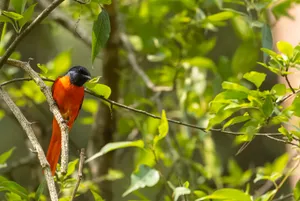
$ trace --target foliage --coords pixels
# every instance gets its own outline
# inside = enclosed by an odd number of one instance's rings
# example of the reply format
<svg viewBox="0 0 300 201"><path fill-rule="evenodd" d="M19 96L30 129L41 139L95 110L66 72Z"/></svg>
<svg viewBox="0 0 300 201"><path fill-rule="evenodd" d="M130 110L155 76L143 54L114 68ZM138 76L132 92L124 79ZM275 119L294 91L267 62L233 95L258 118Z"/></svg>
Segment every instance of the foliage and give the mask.
<svg viewBox="0 0 300 201"><path fill-rule="evenodd" d="M229 157L217 150L222 146L212 139L212 131L220 131L219 135L226 133L236 136L233 147L244 144L238 153L243 154L244 148L258 136L268 138L298 147L300 132L299 124L291 125L290 120L293 116L300 117L300 97L296 88L282 84L276 84L268 88L263 86L269 81L270 72L287 80L291 69L299 70L300 58L300 45L294 46L283 40L275 44L279 52L272 51L272 35L267 16L269 8L277 19L289 15L287 11L296 1L288 0L284 1L212 0L195 1L191 0L166 1L148 0L136 1L118 1L120 19L118 31L127 36L134 52L129 52L124 45L119 51L122 68L119 73L121 80L119 85L122 104L135 106L138 112L149 115L142 115L117 109L113 111L112 116L117 115L117 135L113 142L107 144L85 161L84 176L76 195L79 200L81 196L88 196L92 199L102 201L102 193L97 184L106 181L113 182L116 200L182 200L271 201L280 191L295 168L287 168L289 160L287 153L279 156L271 162L265 161L264 165L254 166L249 162L246 168L240 164L238 158ZM66 15L72 16L74 21L79 20L76 26L85 25L92 41L90 51L91 64L95 65L97 58L102 58L101 52L106 46L113 28L110 24L109 11L110 0L92 0L84 2L69 1L59 7ZM10 10L1 10L0 21L2 28L0 47L0 55L3 55L14 35L21 34L25 27L34 20L40 11L36 9L37 5L35 0L10 0ZM39 108L44 106L45 98L38 87L32 82L25 82L19 85L9 85L6 89L19 107L26 111L29 108ZM1 175L0 180L0 191L4 191L5 200L46 200L45 183L41 180L38 188L28 188ZM50 61L37 65L41 77L54 79L64 73L72 64L73 49L68 49L58 53L55 57L47 55ZM60 190L60 201L69 200L77 180L78 159L69 162L67 175L57 174L55 178ZM117 168L98 178L93 178L88 164L112 151L116 153ZM86 97L82 109L88 114L77 122L90 127L94 123L99 106L96 97ZM106 99L115 92L101 82L100 76L96 76L84 86L90 91ZM2 72L1 79L8 80L21 75L20 69L10 67ZM0 169L10 168L7 161L14 152L15 148L0 154ZM155 86L163 86L172 87L172 91L158 92L147 87L147 79L151 80ZM257 195L258 186L267 181L272 182L272 187ZM146 76L137 76L137 72L130 67L132 58L136 60L137 65ZM300 196L300 186L299 181L295 188L285 194L291 193L296 201ZM278 133L268 134L259 131L272 126L278 126ZM281 104L287 100L293 92L295 98L290 106L284 108ZM183 121L203 129L179 126ZM15 51L11 58L19 59L21 54ZM161 111L160 121L149 114L156 114ZM55 19L49 18L50 24L57 26ZM168 118L178 120L176 124L171 124ZM0 110L0 118L9 116ZM265 72L261 72L257 64L265 68ZM295 156L294 161L298 164L300 159ZM285 129L288 124L292 129ZM116 108L109 104L111 110Z"/></svg>

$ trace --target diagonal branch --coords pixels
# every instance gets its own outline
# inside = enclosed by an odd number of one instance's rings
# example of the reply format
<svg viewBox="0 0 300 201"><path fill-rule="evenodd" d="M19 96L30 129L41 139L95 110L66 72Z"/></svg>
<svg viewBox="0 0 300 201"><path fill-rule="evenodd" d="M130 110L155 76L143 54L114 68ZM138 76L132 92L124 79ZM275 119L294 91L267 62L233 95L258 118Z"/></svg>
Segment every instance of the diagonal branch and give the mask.
<svg viewBox="0 0 300 201"><path fill-rule="evenodd" d="M35 19L35 20L30 23L29 26L24 29L15 39L12 43L8 48L0 60L0 70L6 62L17 46L22 40L25 36L29 34L32 29L34 28L46 18L51 12L53 10L63 2L65 0L54 0L51 4L40 13Z"/></svg>
<svg viewBox="0 0 300 201"><path fill-rule="evenodd" d="M0 96L6 103L17 119L26 133L33 146L34 150L36 151L42 168L43 168L48 187L50 196L52 201L57 201L58 199L57 193L53 177L52 176L48 163L42 148L37 139L31 126L31 124L25 117L22 113L21 111L11 99L7 93L0 86Z"/></svg>
<svg viewBox="0 0 300 201"><path fill-rule="evenodd" d="M161 117L150 113L146 111L134 108L114 101L103 97L103 96L97 94L85 88L85 92L108 103L111 105L119 107L130 111L148 116L155 119L161 119ZM168 122L184 126L203 131L204 132L220 132L229 135L234 136L238 136L245 135L245 133L243 132L239 132L214 128L208 129L192 124L187 123L177 120L167 118ZM280 142L287 144L292 144L290 145L298 146L299 145L292 142L291 142L286 139L282 139L280 138L285 137L280 133L256 133L255 136L259 136L266 137L272 140ZM33 79L31 78L16 78L11 80L4 82L0 84L0 87L16 82L26 81L30 81ZM45 81L54 82L54 79L42 78ZM295 138L296 141L299 141L299 139Z"/></svg>
<svg viewBox="0 0 300 201"><path fill-rule="evenodd" d="M82 26L78 26L78 22L74 21L70 16L66 14L58 8L57 7L50 15L50 17L63 27L68 30L76 37L80 38L87 46L91 47L92 45L92 43L90 35ZM49 1L45 0L39 0L39 4L38 5L44 9L48 7L50 3Z"/></svg>
<svg viewBox="0 0 300 201"><path fill-rule="evenodd" d="M21 68L29 74L29 75L40 88L43 93L45 96L49 106L50 110L53 114L57 121L61 130L62 140L62 144L61 163L61 170L62 174L66 174L67 170L68 162L68 128L55 102L49 89L41 78L31 67L29 63L30 62L25 62L17 60L11 59L6 60L6 64L17 67ZM4 57L0 57L1 59Z"/></svg>
<svg viewBox="0 0 300 201"><path fill-rule="evenodd" d="M78 176L77 181L75 185L75 187L72 194L70 201L73 201L74 200L79 186L83 176L82 170L83 172L83 167L85 159L85 150L86 149L82 148L80 154L79 164L78 169Z"/></svg>
<svg viewBox="0 0 300 201"><path fill-rule="evenodd" d="M124 33L120 33L119 36L122 43L124 47L127 52L128 61L132 67L135 72L140 76L148 88L155 92L168 91L172 91L174 87L164 86L156 86L138 64L136 57L132 48L132 46L126 34ZM56 22L68 30L76 37L77 37L83 41L87 46L91 47L92 45L91 39L89 35L85 29L81 26L77 26L76 22L70 17L58 9L55 9L51 15L51 16ZM49 4L47 0L39 0L40 4L40 6L44 8Z"/></svg>
<svg viewBox="0 0 300 201"><path fill-rule="evenodd" d="M132 46L126 34L124 33L120 33L120 38L126 51L127 51L128 61L132 67L135 72L140 76L148 88L155 92L166 91L172 91L173 89L172 87L166 86L156 86L151 80L148 76L141 68L138 64L136 57L132 48Z"/></svg>

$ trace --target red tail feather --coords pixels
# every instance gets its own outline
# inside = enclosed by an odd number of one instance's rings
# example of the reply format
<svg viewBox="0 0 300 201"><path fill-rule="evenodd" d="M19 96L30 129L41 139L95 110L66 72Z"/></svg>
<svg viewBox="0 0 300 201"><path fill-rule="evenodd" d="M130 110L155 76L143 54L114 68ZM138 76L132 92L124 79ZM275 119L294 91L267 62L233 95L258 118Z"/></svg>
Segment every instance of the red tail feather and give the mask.
<svg viewBox="0 0 300 201"><path fill-rule="evenodd" d="M60 156L61 148L61 135L60 128L55 118L54 117L52 124L52 135L50 143L48 148L47 155L47 159L50 165L51 171L53 176L55 173L57 164Z"/></svg>

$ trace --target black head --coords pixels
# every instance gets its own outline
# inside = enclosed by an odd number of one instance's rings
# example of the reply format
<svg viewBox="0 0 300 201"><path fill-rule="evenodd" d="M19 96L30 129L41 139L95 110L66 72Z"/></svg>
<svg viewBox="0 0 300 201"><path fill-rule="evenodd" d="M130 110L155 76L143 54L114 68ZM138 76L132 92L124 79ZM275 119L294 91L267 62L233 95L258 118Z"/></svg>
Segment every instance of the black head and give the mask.
<svg viewBox="0 0 300 201"><path fill-rule="evenodd" d="M78 86L83 86L84 83L91 79L91 76L89 72L85 67L79 66L75 66L71 68L70 68L66 75L70 76L70 82L75 85Z"/></svg>

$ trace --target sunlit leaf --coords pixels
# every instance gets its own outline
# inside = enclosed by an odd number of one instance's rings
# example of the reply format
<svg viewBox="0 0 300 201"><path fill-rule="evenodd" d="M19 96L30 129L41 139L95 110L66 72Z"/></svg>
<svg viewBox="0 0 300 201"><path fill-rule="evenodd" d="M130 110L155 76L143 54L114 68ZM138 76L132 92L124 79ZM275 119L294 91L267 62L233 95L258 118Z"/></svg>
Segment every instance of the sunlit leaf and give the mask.
<svg viewBox="0 0 300 201"><path fill-rule="evenodd" d="M91 161L111 151L118 149L130 147L136 147L143 148L144 146L144 142L142 140L139 140L135 141L131 141L115 142L109 143L104 146L99 152L95 154L85 161L86 163Z"/></svg>
<svg viewBox="0 0 300 201"><path fill-rule="evenodd" d="M14 147L9 150L5 152L0 155L0 165L1 165L5 164L7 160L8 160L15 149L15 147Z"/></svg>
<svg viewBox="0 0 300 201"><path fill-rule="evenodd" d="M157 184L160 178L159 173L158 171L145 165L140 165L138 170L132 174L131 175L131 184L128 189L124 192L122 196L124 197L125 196L136 190L141 189L139 188L151 187Z"/></svg>
<svg viewBox="0 0 300 201"><path fill-rule="evenodd" d="M276 84L272 87L271 91L275 93L276 95L281 96L285 95L286 93L286 86L283 84Z"/></svg>
<svg viewBox="0 0 300 201"><path fill-rule="evenodd" d="M111 29L110 27L110 23L109 16L106 10L102 9L101 13L98 16L96 20L93 25L92 40L92 53L91 55L92 61L93 63L100 50L100 48L104 48L105 45L109 37Z"/></svg>
<svg viewBox="0 0 300 201"><path fill-rule="evenodd" d="M23 18L19 20L19 24L21 28L28 22L30 21L34 12L34 11L36 4L37 3L33 4L29 7L28 7L24 13L22 14L23 16Z"/></svg>
<svg viewBox="0 0 300 201"><path fill-rule="evenodd" d="M87 83L85 84L88 89L96 94L100 96L103 96L105 98L109 98L109 97L111 93L111 89L107 85L101 84L96 84L96 85L92 83L93 84L89 83Z"/></svg>
<svg viewBox="0 0 300 201"><path fill-rule="evenodd" d="M293 194L294 200L300 200L300 181L299 179L296 185L293 190Z"/></svg>
<svg viewBox="0 0 300 201"><path fill-rule="evenodd" d="M24 17L20 14L14 12L2 11L2 14L5 15L5 16L10 18L14 20L19 20L23 18Z"/></svg>
<svg viewBox="0 0 300 201"><path fill-rule="evenodd" d="M233 17L234 17L235 14L233 12L227 11L223 11L225 12L221 12L208 16L207 18L208 20L214 22L227 20Z"/></svg>
<svg viewBox="0 0 300 201"><path fill-rule="evenodd" d="M47 74L48 70L47 66L43 64L38 63L37 66L42 72L42 74Z"/></svg>
<svg viewBox="0 0 300 201"><path fill-rule="evenodd" d="M276 44L279 51L284 54L289 58L291 58L293 55L293 51L294 49L292 45L288 42L282 41L278 41L277 44Z"/></svg>
<svg viewBox="0 0 300 201"><path fill-rule="evenodd" d="M160 124L158 130L159 128L159 135L156 135L154 138L153 146L155 146L157 143L159 141L164 138L165 138L166 134L167 135L169 128L168 122L165 111L163 109L162 112Z"/></svg>
<svg viewBox="0 0 300 201"><path fill-rule="evenodd" d="M82 108L86 111L91 113L94 114L97 112L98 108L98 101L97 101L94 99L87 99L85 98L83 102Z"/></svg>
<svg viewBox="0 0 300 201"><path fill-rule="evenodd" d="M104 200L96 191L92 190L91 191L95 201L104 201Z"/></svg>
<svg viewBox="0 0 300 201"><path fill-rule="evenodd" d="M210 195L206 196L196 200L197 201L212 199L228 201L252 201L251 197L242 191L241 191L237 189L224 188L222 189L217 190Z"/></svg>
<svg viewBox="0 0 300 201"><path fill-rule="evenodd" d="M13 181L9 181L8 180L4 181L0 181L0 191L7 191L12 192L18 195L22 198L26 200L28 200L28 193L26 189L17 183Z"/></svg>
<svg viewBox="0 0 300 201"><path fill-rule="evenodd" d="M243 115L245 116L239 116L231 118L231 119L224 124L223 129L227 128L229 126L239 123L244 122L250 119L251 117L247 114Z"/></svg>
<svg viewBox="0 0 300 201"><path fill-rule="evenodd" d="M244 78L253 83L254 83L257 88L259 88L265 79L266 78L266 74L265 73L261 73L254 71L250 71L252 72L249 72L245 74L244 74L243 78Z"/></svg>
<svg viewBox="0 0 300 201"><path fill-rule="evenodd" d="M67 175L66 173L65 177L67 177L73 174L76 168L77 162L78 164L79 159L75 159L75 160L68 163Z"/></svg>

